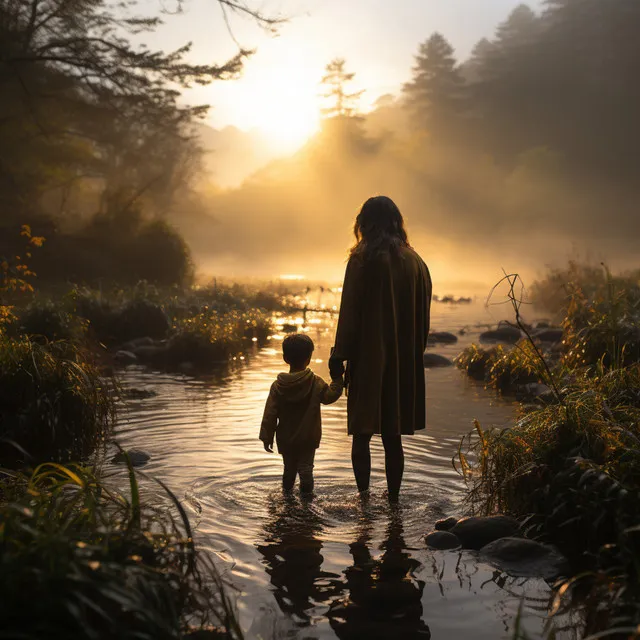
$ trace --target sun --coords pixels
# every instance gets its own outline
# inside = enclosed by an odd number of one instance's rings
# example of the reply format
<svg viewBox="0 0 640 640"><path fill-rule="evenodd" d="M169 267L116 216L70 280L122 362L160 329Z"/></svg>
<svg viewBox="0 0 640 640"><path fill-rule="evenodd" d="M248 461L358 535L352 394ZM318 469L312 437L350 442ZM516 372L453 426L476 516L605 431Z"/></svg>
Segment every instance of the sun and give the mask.
<svg viewBox="0 0 640 640"><path fill-rule="evenodd" d="M236 90L233 100L234 123L246 130L258 129L280 153L293 153L320 129L320 105L318 79L319 73L300 60L289 57L269 60L256 67L248 68L244 77L237 81Z"/></svg>

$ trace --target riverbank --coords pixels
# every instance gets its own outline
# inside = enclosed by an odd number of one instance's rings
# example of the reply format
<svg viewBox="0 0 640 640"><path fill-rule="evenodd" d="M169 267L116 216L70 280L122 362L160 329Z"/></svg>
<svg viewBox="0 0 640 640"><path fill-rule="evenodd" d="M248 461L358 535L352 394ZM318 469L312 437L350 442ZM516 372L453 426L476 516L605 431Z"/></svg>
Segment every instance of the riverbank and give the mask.
<svg viewBox="0 0 640 640"><path fill-rule="evenodd" d="M544 393L528 398L515 425L506 429L478 428L474 438L463 441L458 462L469 488L467 504L471 512L485 514L504 512L526 521L527 535L557 545L572 561L571 577L556 586L557 594L552 613L569 606L579 611L583 635L605 633L596 637L637 637L640 620L640 577L637 566L640 495L640 299L637 278L611 277L605 270L598 281L581 282L580 271L573 269L574 278L565 283L565 298L549 295L557 274L537 285L538 295L547 294L546 300L562 301L557 310L563 314L561 344L550 350L520 323L522 339L511 349L483 350L474 345L459 358L458 365L471 374L479 370L488 384L507 394L523 384L544 384Z"/></svg>

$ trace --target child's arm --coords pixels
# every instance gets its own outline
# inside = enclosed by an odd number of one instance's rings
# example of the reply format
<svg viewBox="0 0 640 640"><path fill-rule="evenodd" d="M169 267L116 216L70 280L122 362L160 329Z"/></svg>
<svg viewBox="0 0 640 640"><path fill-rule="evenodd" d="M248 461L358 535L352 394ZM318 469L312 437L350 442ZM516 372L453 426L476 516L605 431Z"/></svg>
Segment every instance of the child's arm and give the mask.
<svg viewBox="0 0 640 640"><path fill-rule="evenodd" d="M275 387L275 382L271 388L266 403L260 431L259 438L264 444L265 450L271 453L273 452L273 445L275 434L277 427L278 416Z"/></svg>
<svg viewBox="0 0 640 640"><path fill-rule="evenodd" d="M338 378L333 378L330 384L324 383L324 388L321 397L321 403L326 405L335 403L341 396L343 391L344 386L343 377L341 376Z"/></svg>

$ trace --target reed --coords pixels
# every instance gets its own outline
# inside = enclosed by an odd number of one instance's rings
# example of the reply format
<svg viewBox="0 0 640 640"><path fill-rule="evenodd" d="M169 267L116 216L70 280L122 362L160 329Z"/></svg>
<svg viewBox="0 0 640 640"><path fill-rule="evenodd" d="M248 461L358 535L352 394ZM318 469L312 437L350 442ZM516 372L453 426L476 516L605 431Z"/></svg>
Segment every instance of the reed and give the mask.
<svg viewBox="0 0 640 640"><path fill-rule="evenodd" d="M48 463L38 467L30 477L15 476L14 482L22 484L23 493L13 501L0 505L0 596L3 637L33 639L74 637L80 640L110 637L126 640L170 640L193 637L241 639L242 634L229 592L211 560L197 549L186 513L173 493L161 483L168 499L164 508L152 508L141 501L137 476L129 464L129 492L115 491L99 481L89 470L81 466Z"/></svg>

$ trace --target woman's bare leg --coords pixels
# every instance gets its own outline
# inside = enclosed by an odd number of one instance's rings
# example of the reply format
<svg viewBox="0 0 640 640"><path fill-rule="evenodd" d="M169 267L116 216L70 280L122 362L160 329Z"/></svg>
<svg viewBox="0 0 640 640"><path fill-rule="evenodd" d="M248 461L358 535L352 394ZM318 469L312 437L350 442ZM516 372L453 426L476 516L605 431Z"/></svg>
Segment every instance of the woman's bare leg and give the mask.
<svg viewBox="0 0 640 640"><path fill-rule="evenodd" d="M392 502L397 502L402 481L404 466L404 457L401 435L387 436L382 435L382 439L385 452L385 467L389 500Z"/></svg>
<svg viewBox="0 0 640 640"><path fill-rule="evenodd" d="M352 465L358 490L362 492L369 490L371 467L370 443L371 437L370 433L369 434L353 435L352 446Z"/></svg>

